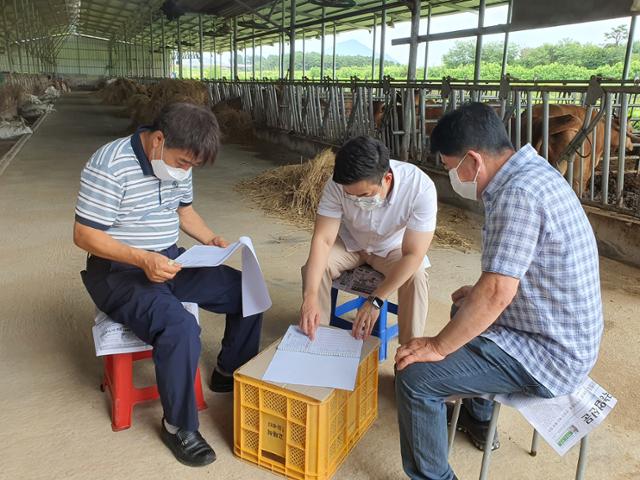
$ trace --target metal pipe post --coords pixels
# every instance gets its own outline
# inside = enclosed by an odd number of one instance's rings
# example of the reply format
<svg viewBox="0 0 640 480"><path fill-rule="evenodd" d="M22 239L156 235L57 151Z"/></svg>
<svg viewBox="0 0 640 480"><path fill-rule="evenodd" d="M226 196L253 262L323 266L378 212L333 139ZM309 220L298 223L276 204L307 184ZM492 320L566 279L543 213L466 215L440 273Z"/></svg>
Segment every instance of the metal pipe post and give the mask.
<svg viewBox="0 0 640 480"><path fill-rule="evenodd" d="M386 0L382 0L381 26L380 45L379 73L379 80L382 81L384 74L384 65L385 47L386 25L386 18L387 20L386 11Z"/></svg>
<svg viewBox="0 0 640 480"><path fill-rule="evenodd" d="M233 80L236 80L238 78L237 61L237 17L234 17L233 22L233 30L232 34L233 42L232 48L233 52Z"/></svg>
<svg viewBox="0 0 640 480"><path fill-rule="evenodd" d="M213 45L212 50L213 48L213 73L212 78L218 78L217 71L217 62L216 55L217 51L216 44L216 38L215 34L212 38ZM212 21L212 31L216 32L215 31L215 23L216 22Z"/></svg>
<svg viewBox="0 0 640 480"><path fill-rule="evenodd" d="M428 67L429 45L428 39L425 43L424 69L423 76L423 80L427 80L428 76ZM427 29L427 36L430 35L431 28L432 8L431 1L428 6Z"/></svg>
<svg viewBox="0 0 640 480"><path fill-rule="evenodd" d="M325 36L326 32L325 15L325 7L322 7L322 12L321 35L321 41L320 64L320 79L323 79L324 75L324 67L325 45Z"/></svg>
<svg viewBox="0 0 640 480"><path fill-rule="evenodd" d="M14 12L15 18L16 36L16 40L18 55L19 67L21 72L25 71L24 70L22 54L21 42L18 33L20 30L19 26L17 4L17 0L13 0Z"/></svg>
<svg viewBox="0 0 640 480"><path fill-rule="evenodd" d="M484 451L479 479L484 480L488 479L488 474L493 442L497 428L497 423L501 404L494 401L494 405L484 449Z"/></svg>
<svg viewBox="0 0 640 480"><path fill-rule="evenodd" d="M621 93L621 103L619 119L620 127L619 125L620 136L619 134L618 166L616 188L616 201L618 206L622 206L624 182L626 153L625 147L627 138L626 134L627 128L627 114L629 99L629 94L625 93Z"/></svg>
<svg viewBox="0 0 640 480"><path fill-rule="evenodd" d="M150 56L151 54L150 60L150 64L151 78L156 78L154 56L155 56L154 49L153 26L153 15L151 12L150 19L149 29L150 43Z"/></svg>
<svg viewBox="0 0 640 480"><path fill-rule="evenodd" d="M198 23L199 45L199 52L200 80L204 79L204 67L203 44L203 25L202 16L200 13L198 16ZM246 65L246 60L245 63Z"/></svg>
<svg viewBox="0 0 640 480"><path fill-rule="evenodd" d="M306 40L305 33L303 30L302 35L302 75L305 76L306 74L305 61L305 57L306 51L305 53L306 45Z"/></svg>
<svg viewBox="0 0 640 480"><path fill-rule="evenodd" d="M335 81L336 77L336 24L334 21L333 26L333 35L332 56L332 76Z"/></svg>
<svg viewBox="0 0 640 480"><path fill-rule="evenodd" d="M176 28L177 42L178 64L178 76L181 80L183 78L182 57L182 44L181 37L180 20L179 16L176 20Z"/></svg>
<svg viewBox="0 0 640 480"><path fill-rule="evenodd" d="M262 40L260 41L259 50L259 77L262 78L263 71L262 68L262 52L263 54L262 47Z"/></svg>
<svg viewBox="0 0 640 480"><path fill-rule="evenodd" d="M602 183L601 187L602 195L602 205L608 205L608 183L610 171L610 161L611 139L612 116L613 110L613 93L609 92L606 92L605 97L606 106L605 123L605 127L603 145L602 175L601 179Z"/></svg>
<svg viewBox="0 0 640 480"><path fill-rule="evenodd" d="M161 21L161 46L162 52L161 50L162 60L162 67L163 77L167 77L166 53L165 31L164 26L164 15L161 15L160 19Z"/></svg>
<svg viewBox="0 0 640 480"><path fill-rule="evenodd" d="M409 61L407 77L408 81L415 81L416 79L417 60L418 40L420 16L421 0L413 0L412 4L411 21L411 31L410 35L411 37L409 55ZM483 2L486 0L480 0Z"/></svg>
<svg viewBox="0 0 640 480"><path fill-rule="evenodd" d="M474 65L474 83L478 82L480 78L481 68L481 58L483 42L483 36L480 32L476 38L475 64ZM478 18L478 29L482 28L484 25L484 21L486 5L486 0L480 0Z"/></svg>
<svg viewBox="0 0 640 480"><path fill-rule="evenodd" d="M376 41L376 31L377 21L377 17L374 13L373 18L373 27L372 25L373 31L372 51L371 66L371 79L374 80L375 78L375 63Z"/></svg>
<svg viewBox="0 0 640 480"><path fill-rule="evenodd" d="M509 30L512 19L513 0L509 0L509 3L507 17L507 23L508 27L504 35L504 40L502 60L501 73L501 78L505 76L507 67L508 57Z"/></svg>
<svg viewBox="0 0 640 480"><path fill-rule="evenodd" d="M292 81L295 79L295 46L296 34L295 30L296 20L296 0L291 0L290 19L290 35L289 69L289 80Z"/></svg>
<svg viewBox="0 0 640 480"><path fill-rule="evenodd" d="M632 50L637 17L635 14L631 19L630 27L628 35L627 47L626 48L624 63L622 78L623 81L628 79L629 72L632 54Z"/></svg>
<svg viewBox="0 0 640 480"><path fill-rule="evenodd" d="M576 480L583 480L585 474L586 468L586 464L588 444L588 434L582 438L580 445L579 457L578 464L576 472Z"/></svg>
<svg viewBox="0 0 640 480"><path fill-rule="evenodd" d="M409 150L411 143L411 139L415 130L415 104L415 96L412 89L405 89L405 95L403 103L403 126L404 132L400 152L400 159L407 161L409 158ZM421 0L414 0L411 5L411 38L409 56L409 62L407 79L410 83L416 80L417 57L419 28Z"/></svg>
<svg viewBox="0 0 640 480"><path fill-rule="evenodd" d="M549 92L545 90L542 94L543 104L543 122L542 126L543 128L542 151L542 157L548 160L549 134Z"/></svg>
<svg viewBox="0 0 640 480"><path fill-rule="evenodd" d="M252 79L255 80L255 50L256 46L255 41L255 28L253 28L252 31Z"/></svg>
<svg viewBox="0 0 640 480"><path fill-rule="evenodd" d="M285 53L285 33L284 35L285 27L285 0L281 0L281 28L279 38L280 36L280 78L283 79L285 75L284 59Z"/></svg>

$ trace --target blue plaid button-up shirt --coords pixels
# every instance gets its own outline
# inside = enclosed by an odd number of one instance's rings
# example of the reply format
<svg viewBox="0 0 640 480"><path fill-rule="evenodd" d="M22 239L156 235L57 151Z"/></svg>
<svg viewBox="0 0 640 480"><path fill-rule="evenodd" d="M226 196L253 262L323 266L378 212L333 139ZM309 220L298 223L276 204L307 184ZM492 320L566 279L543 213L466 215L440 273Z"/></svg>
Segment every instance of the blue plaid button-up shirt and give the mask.
<svg viewBox="0 0 640 480"><path fill-rule="evenodd" d="M591 226L577 197L560 173L538 154L531 145L525 145L509 159L490 182L482 194L485 210L485 222L483 227L482 270L517 278L520 282L515 298L494 323L481 335L492 340L507 353L519 361L530 374L555 395L568 394L575 390L588 374L596 361L603 329L603 322L597 246Z"/></svg>

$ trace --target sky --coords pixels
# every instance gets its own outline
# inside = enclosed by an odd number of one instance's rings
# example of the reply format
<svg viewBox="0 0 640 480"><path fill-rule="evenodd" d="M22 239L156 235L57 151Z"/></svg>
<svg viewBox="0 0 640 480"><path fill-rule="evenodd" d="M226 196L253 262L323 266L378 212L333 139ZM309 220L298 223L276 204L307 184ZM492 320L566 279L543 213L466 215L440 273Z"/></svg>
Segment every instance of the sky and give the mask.
<svg viewBox="0 0 640 480"><path fill-rule="evenodd" d="M555 43L567 38L584 43L603 44L604 34L622 23L628 27L630 23L630 16L622 18L510 33L510 43L516 43L521 47L534 47L546 43ZM477 27L477 14L469 13L452 14L432 17L431 32L436 33ZM386 29L385 55L403 63L408 62L409 45L392 46L391 41L395 38L407 38L410 34L410 22L403 22ZM442 56L454 45L455 40L431 42L429 49L429 66L436 66L442 64ZM339 33L336 40L338 44L343 41L353 39L367 46L372 46L373 34L365 30ZM487 9L485 15L485 26L506 23L507 5ZM320 40L306 40L305 45L306 51L320 52ZM272 47L263 46L263 56L278 55L277 45ZM504 34L483 36L485 42L504 40ZM424 65L424 44L420 44L418 54L418 66ZM325 53L330 55L332 50L332 40L330 35L325 41ZM420 34L427 34L427 18L422 18L420 25ZM296 51L302 51L302 40L297 40ZM376 53L378 52L380 35L378 29ZM223 55L223 64L228 62L228 55ZM635 36L637 40L640 33L636 27Z"/></svg>

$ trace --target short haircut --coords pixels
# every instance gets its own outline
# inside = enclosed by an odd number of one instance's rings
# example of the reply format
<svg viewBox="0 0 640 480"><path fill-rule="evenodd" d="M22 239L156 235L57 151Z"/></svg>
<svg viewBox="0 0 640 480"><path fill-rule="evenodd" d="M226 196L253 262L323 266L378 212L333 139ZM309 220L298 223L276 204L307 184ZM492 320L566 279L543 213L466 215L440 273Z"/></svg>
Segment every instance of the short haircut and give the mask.
<svg viewBox="0 0 640 480"><path fill-rule="evenodd" d="M213 163L218 153L220 141L220 131L217 119L210 109L195 104L176 102L164 106L151 126L152 131L161 131L165 138L165 147L185 150L193 154L194 160L202 164Z"/></svg>
<svg viewBox="0 0 640 480"><path fill-rule="evenodd" d="M514 149L504 125L494 110L488 105L477 102L464 104L455 110L444 115L438 122L431 135L431 149L433 153L439 152L448 156L461 156L470 150L481 151L489 153L500 153L506 149Z"/></svg>
<svg viewBox="0 0 640 480"><path fill-rule="evenodd" d="M339 184L346 185L350 185L358 182L364 180L374 183L380 183L383 177L389 170L389 151L383 143L373 138L365 136L360 136L348 140L338 151L336 155L333 176L333 181Z"/></svg>

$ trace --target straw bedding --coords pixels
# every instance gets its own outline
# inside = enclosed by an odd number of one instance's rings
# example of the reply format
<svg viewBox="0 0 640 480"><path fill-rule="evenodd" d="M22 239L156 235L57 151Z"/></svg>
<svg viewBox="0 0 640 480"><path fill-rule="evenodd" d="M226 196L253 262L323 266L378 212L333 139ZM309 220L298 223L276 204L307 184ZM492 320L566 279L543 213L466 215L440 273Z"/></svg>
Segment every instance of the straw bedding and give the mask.
<svg viewBox="0 0 640 480"><path fill-rule="evenodd" d="M328 148L312 159L298 165L288 165L269 170L252 179L246 180L237 185L237 190L246 194L260 206L267 213L277 215L293 223L306 227L311 227L315 219L315 214L323 187L332 174L335 158L335 154Z"/></svg>
<svg viewBox="0 0 640 480"><path fill-rule="evenodd" d="M247 112L242 110L239 99L234 99L223 101L215 105L213 109L223 134L222 142L237 143L247 143L254 139L254 127L251 115Z"/></svg>

